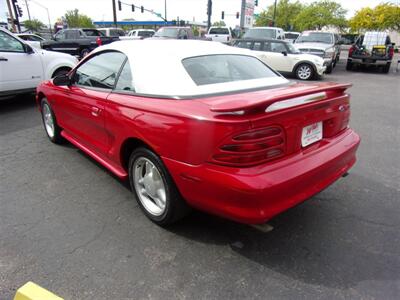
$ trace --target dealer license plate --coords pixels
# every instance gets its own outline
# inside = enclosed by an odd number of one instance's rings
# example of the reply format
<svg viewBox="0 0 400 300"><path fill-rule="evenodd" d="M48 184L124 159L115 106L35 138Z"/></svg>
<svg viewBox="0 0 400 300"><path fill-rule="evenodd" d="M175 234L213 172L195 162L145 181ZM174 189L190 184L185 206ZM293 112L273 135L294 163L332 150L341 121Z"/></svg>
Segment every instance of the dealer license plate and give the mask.
<svg viewBox="0 0 400 300"><path fill-rule="evenodd" d="M323 131L323 127L322 122L318 122L307 126L303 128L301 141L302 147L305 147L322 139Z"/></svg>

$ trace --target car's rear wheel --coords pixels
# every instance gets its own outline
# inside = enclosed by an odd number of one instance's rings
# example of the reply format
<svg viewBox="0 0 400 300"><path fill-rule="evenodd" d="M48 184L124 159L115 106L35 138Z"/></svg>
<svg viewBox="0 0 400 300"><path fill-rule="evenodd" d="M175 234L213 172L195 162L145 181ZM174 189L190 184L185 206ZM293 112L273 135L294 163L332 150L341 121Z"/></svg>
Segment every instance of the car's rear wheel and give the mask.
<svg viewBox="0 0 400 300"><path fill-rule="evenodd" d="M147 217L158 225L164 226L175 222L185 216L189 210L188 206L182 198L174 183L172 178L159 157L155 153L144 147L141 147L132 152L129 162L129 177L132 190L135 194L139 205Z"/></svg>
<svg viewBox="0 0 400 300"><path fill-rule="evenodd" d="M41 102L41 109L43 125L47 135L51 142L56 143L61 143L63 140L61 134L61 129L58 125L54 114L49 103L48 102L46 98L43 98Z"/></svg>
<svg viewBox="0 0 400 300"><path fill-rule="evenodd" d="M347 71L351 71L353 69L353 65L352 61L348 60L346 65L346 69Z"/></svg>
<svg viewBox="0 0 400 300"><path fill-rule="evenodd" d="M300 79L301 80L310 80L314 78L315 74L315 72L313 68L310 64L302 63L304 64L301 64L297 67L295 72L296 78Z"/></svg>
<svg viewBox="0 0 400 300"><path fill-rule="evenodd" d="M391 63L387 63L383 68L383 72L385 73L389 73L391 65Z"/></svg>

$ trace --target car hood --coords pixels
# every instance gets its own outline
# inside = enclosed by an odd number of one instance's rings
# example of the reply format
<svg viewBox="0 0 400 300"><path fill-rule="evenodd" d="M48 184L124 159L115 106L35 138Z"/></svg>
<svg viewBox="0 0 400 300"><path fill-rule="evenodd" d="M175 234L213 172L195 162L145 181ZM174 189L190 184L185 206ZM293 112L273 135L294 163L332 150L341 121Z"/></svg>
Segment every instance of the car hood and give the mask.
<svg viewBox="0 0 400 300"><path fill-rule="evenodd" d="M333 45L332 44L320 43L295 43L294 46L298 49L307 48L325 50L333 47Z"/></svg>

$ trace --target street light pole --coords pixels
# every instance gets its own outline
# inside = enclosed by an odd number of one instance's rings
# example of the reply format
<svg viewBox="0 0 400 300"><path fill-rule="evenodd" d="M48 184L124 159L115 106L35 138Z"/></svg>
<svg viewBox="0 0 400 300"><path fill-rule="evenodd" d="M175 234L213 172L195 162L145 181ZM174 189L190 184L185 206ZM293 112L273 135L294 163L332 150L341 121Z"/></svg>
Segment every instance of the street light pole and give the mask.
<svg viewBox="0 0 400 300"><path fill-rule="evenodd" d="M277 4L277 0L275 0L274 6L273 21L273 26L275 26L276 11Z"/></svg>
<svg viewBox="0 0 400 300"><path fill-rule="evenodd" d="M113 12L113 16L114 26L117 27L117 18L116 9L116 5L115 0L112 0Z"/></svg>
<svg viewBox="0 0 400 300"><path fill-rule="evenodd" d="M10 3L9 1L11 0L6 0L7 5L8 7L9 15L10 19L13 32L17 31L16 30L15 24L14 21L13 13L11 7Z"/></svg>
<svg viewBox="0 0 400 300"><path fill-rule="evenodd" d="M165 0L165 12L164 17L166 23L167 21L167 0Z"/></svg>
<svg viewBox="0 0 400 300"><path fill-rule="evenodd" d="M25 2L27 10L29 21L31 21L31 19L29 7L27 0L25 0Z"/></svg>

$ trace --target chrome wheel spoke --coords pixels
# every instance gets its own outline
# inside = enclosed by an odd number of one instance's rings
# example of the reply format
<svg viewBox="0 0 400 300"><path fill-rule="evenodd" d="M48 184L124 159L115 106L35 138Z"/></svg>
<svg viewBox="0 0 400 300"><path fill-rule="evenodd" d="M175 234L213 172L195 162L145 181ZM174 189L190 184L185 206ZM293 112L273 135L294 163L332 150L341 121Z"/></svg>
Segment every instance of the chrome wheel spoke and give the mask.
<svg viewBox="0 0 400 300"><path fill-rule="evenodd" d="M164 213L166 205L166 194L165 185L160 173L156 166L148 159L144 157L139 157L134 163L134 184L139 200L147 211L153 215L158 216Z"/></svg>

